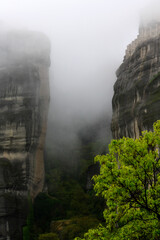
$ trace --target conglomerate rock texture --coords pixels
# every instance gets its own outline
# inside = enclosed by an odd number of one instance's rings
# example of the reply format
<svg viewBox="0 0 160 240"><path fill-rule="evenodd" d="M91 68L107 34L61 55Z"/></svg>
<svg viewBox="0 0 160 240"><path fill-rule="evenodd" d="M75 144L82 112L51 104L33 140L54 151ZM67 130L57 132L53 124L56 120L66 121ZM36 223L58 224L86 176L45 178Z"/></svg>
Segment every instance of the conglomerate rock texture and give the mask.
<svg viewBox="0 0 160 240"><path fill-rule="evenodd" d="M22 239L22 227L25 223L27 212L28 194L33 198L43 189L44 174L43 151L46 130L47 116L49 101L49 80L48 71L50 63L50 44L48 38L44 35L38 32L16 31L1 33L0 40L0 240L4 239L11 240L18 240Z"/></svg>
<svg viewBox="0 0 160 240"><path fill-rule="evenodd" d="M124 136L138 138L142 130L152 130L152 126L154 122L160 118L160 29L156 27L153 22L149 29L148 26L144 28L145 33L147 33L148 29L152 30L156 29L156 34L153 34L153 38L151 34L146 35L147 37L145 38L136 45L135 48L132 45L132 51L130 55L126 55L122 64L116 72L117 80L114 86L114 95L112 101L113 113L112 122L112 126L111 126L114 139L115 138L120 138ZM159 26L159 23L154 23L157 25Z"/></svg>

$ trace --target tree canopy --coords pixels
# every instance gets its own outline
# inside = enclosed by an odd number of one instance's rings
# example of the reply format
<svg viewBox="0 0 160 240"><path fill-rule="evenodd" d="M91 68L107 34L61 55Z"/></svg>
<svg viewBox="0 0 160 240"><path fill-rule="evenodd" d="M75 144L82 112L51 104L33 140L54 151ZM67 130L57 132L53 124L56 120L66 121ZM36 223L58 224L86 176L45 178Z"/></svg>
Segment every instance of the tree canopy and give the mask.
<svg viewBox="0 0 160 240"><path fill-rule="evenodd" d="M143 240L152 239L156 240L160 238L160 120L153 124L153 131L144 131L139 139L135 139L123 137L122 139L112 140L109 146L109 152L107 155L97 156L95 160L100 162L101 167L100 174L94 177L95 185L94 187L97 194L101 194L106 201L106 208L104 211L105 224L98 227L98 228L89 230L89 232L85 234L83 240L105 240L109 239L114 240L145 239ZM79 240L80 238L75 239Z"/></svg>

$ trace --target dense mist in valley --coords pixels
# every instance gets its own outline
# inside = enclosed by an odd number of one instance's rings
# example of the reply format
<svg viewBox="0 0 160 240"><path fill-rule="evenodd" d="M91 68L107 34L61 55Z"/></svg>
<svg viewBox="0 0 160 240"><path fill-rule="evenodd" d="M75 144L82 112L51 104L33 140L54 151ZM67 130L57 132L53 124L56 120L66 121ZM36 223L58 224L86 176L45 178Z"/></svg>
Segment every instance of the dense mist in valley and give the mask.
<svg viewBox="0 0 160 240"><path fill-rule="evenodd" d="M159 234L156 225L159 218L155 197L149 191L149 186L158 183L157 166L157 137L150 151L150 133L145 135L145 142L141 137L136 147L129 138L129 147L124 143L119 151L113 140L111 156L97 156L106 154L112 137L111 128L111 121L113 136L117 138L124 136L135 137L139 136L140 127L146 122L150 123L159 118L159 57L159 41L160 17L159 13L160 5L159 0L110 0L0 0L0 102L1 106L0 111L0 155L0 196L0 239L43 240L41 239L72 240L76 237L82 237L85 232L98 226L102 229L108 224L104 236L93 230L93 238L109 237L117 238L119 233L125 238L129 239L127 234L142 234L146 222L146 236L151 239L147 233L155 229L154 234ZM150 220L157 215L157 219L150 226ZM150 183L151 175L155 175L154 184ZM145 162L151 155L151 162L150 166ZM117 168L117 156L120 157L120 167ZM143 224L139 226L139 216L142 217ZM146 193L153 197L147 201ZM111 158L115 150L116 158ZM144 169L140 161L144 159ZM129 160L134 163L136 157L136 162L131 166ZM150 169L147 181L146 173ZM102 189L102 197L94 192L101 193ZM150 212L149 203L153 206ZM96 155L97 163L93 163ZM120 201L122 205L116 205ZM124 195L124 199L119 194Z"/></svg>
<svg viewBox="0 0 160 240"><path fill-rule="evenodd" d="M30 30L44 32L50 40L51 44L50 90L50 105L48 121L47 143L47 147L54 152L56 156L60 156L65 161L69 161L72 152L79 147L82 143L81 131L87 133L93 132L94 126L101 126L99 132L93 133L94 137L93 142L97 139L103 139L104 142L111 138L110 125L112 110L111 102L113 94L113 86L116 79L115 71L123 60L126 46L136 37L141 14L145 20L151 17L149 9L154 8L156 13L158 1L144 0L136 0L131 2L126 0L115 0L111 2L104 0L45 0L36 0L32 1L28 0L17 0L11 1L7 0L4 2L0 1L0 27L2 31L7 31L12 28L22 30Z"/></svg>

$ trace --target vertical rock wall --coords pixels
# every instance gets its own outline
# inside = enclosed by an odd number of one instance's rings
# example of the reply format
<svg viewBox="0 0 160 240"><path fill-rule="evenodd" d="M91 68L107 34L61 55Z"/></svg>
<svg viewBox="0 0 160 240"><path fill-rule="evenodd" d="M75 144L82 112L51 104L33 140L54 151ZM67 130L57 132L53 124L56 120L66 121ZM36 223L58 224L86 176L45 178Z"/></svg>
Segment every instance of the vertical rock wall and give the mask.
<svg viewBox="0 0 160 240"><path fill-rule="evenodd" d="M114 95L112 101L113 110L112 125L112 132L114 138L119 138L125 136L136 138L140 135L141 131L146 129L151 131L153 123L160 118L160 112L159 108L160 100L160 30L157 26L157 23L152 23L152 25L146 26L146 29L141 29L141 33L145 32L147 37L132 49L132 54L124 57L124 61L117 71L117 80L114 86ZM151 35L152 31L151 26L152 26L154 31L156 28L156 34ZM146 34L148 30L150 34Z"/></svg>
<svg viewBox="0 0 160 240"><path fill-rule="evenodd" d="M28 195L34 198L38 192L42 190L43 186L44 176L43 150L46 130L48 106L49 104L49 80L48 71L50 64L50 45L47 37L40 33L36 32L13 31L1 34L0 39L0 240L4 239L11 240L18 240L22 239L22 226L26 223Z"/></svg>

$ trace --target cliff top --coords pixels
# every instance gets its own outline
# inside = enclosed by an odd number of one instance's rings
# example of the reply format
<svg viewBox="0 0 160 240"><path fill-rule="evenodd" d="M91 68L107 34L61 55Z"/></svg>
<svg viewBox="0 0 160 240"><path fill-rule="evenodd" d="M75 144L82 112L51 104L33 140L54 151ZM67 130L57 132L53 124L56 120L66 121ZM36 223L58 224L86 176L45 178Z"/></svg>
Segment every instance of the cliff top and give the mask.
<svg viewBox="0 0 160 240"><path fill-rule="evenodd" d="M0 67L2 67L9 64L13 64L27 59L37 61L35 60L42 61L46 64L48 65L50 64L50 60L48 58L50 51L51 47L50 42L48 38L45 34L39 32L29 31L12 30L5 32L6 31L1 32L0 39L0 53L2 57L1 56L0 63Z"/></svg>
<svg viewBox="0 0 160 240"><path fill-rule="evenodd" d="M125 53L124 60L125 60L133 55L134 52L138 45L139 45L143 42L152 38L156 37L160 35L160 22L156 21L152 21L146 24L142 23L141 22L139 29L139 35L138 33L137 38L128 45Z"/></svg>

